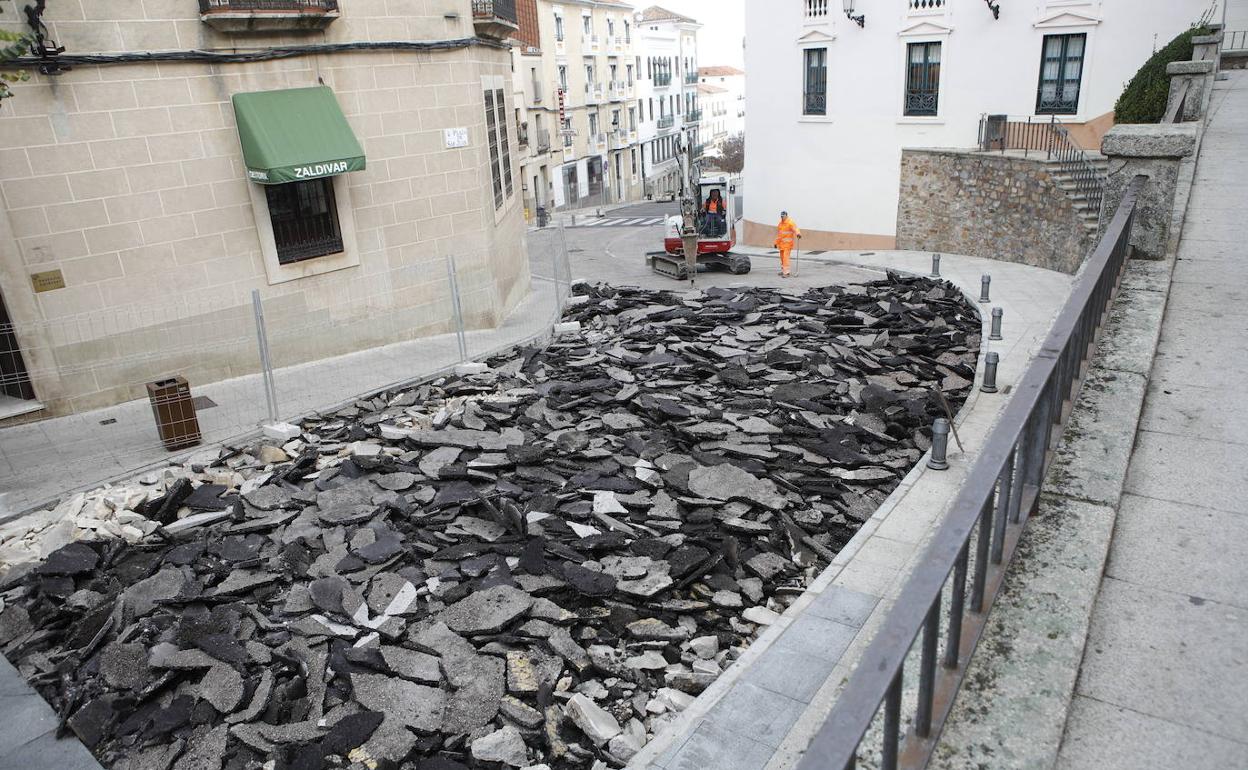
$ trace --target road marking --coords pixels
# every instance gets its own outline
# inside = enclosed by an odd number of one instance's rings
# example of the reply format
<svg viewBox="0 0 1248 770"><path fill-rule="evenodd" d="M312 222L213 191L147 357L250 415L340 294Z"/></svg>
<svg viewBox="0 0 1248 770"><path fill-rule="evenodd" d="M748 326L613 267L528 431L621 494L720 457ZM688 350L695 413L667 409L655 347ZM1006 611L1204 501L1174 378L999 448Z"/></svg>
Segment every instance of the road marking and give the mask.
<svg viewBox="0 0 1248 770"><path fill-rule="evenodd" d="M615 218L607 217L587 220L568 226L577 228L588 227L621 227L650 226L662 224L666 218L662 216L650 216L629 218L630 217Z"/></svg>

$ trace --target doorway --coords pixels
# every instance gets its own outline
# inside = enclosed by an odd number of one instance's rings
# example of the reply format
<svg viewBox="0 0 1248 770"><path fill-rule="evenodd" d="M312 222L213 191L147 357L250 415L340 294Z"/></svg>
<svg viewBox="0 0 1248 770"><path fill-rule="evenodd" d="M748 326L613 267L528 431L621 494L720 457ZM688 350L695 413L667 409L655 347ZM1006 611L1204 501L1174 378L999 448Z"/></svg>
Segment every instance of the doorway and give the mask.
<svg viewBox="0 0 1248 770"><path fill-rule="evenodd" d="M29 411L36 398L24 360L16 332L5 305L2 292L0 294L0 419Z"/></svg>

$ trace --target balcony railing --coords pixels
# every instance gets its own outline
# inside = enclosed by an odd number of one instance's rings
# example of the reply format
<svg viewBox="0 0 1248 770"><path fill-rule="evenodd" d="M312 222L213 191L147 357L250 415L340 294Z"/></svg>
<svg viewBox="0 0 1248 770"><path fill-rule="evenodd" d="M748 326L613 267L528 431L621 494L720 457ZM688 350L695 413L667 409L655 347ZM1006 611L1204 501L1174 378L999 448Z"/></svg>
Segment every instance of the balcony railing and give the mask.
<svg viewBox="0 0 1248 770"><path fill-rule="evenodd" d="M200 0L199 5L202 21L223 32L314 30L322 29L339 16L337 0Z"/></svg>
<svg viewBox="0 0 1248 770"><path fill-rule="evenodd" d="M1091 162L1086 152L1074 143L1067 128L1054 117L1044 118L1028 117L1012 120L1007 115L986 115L981 117L979 133L979 148L984 151L1000 150L1003 154L1006 150L1022 151L1025 158L1033 152L1058 163L1058 173L1068 180L1072 192L1084 199L1092 211L1100 211L1105 179L1103 173Z"/></svg>
<svg viewBox="0 0 1248 770"><path fill-rule="evenodd" d="M654 85L659 87L664 86L669 86L672 81L672 75L669 73L656 73L654 76Z"/></svg>
<svg viewBox="0 0 1248 770"><path fill-rule="evenodd" d="M685 76L685 84L697 84L699 79L699 74L697 70L693 70L687 72Z"/></svg>
<svg viewBox="0 0 1248 770"><path fill-rule="evenodd" d="M474 27L478 35L499 40L505 40L512 36L518 29L518 19L515 0L472 0L472 7Z"/></svg>
<svg viewBox="0 0 1248 770"><path fill-rule="evenodd" d="M947 5L947 0L907 0L908 4L908 9L910 13L924 13L941 11Z"/></svg>
<svg viewBox="0 0 1248 770"><path fill-rule="evenodd" d="M521 123L517 129L517 143L523 147L529 145L529 131L527 123Z"/></svg>
<svg viewBox="0 0 1248 770"><path fill-rule="evenodd" d="M200 13L207 13L217 11L260 11L283 12L317 12L338 11L338 0L200 0Z"/></svg>
<svg viewBox="0 0 1248 770"><path fill-rule="evenodd" d="M657 123L659 129L665 129L670 128L674 125L675 119L674 115L669 114L660 117Z"/></svg>
<svg viewBox="0 0 1248 770"><path fill-rule="evenodd" d="M700 109L695 109L686 113L686 122L700 122L703 116L703 111Z"/></svg>
<svg viewBox="0 0 1248 770"><path fill-rule="evenodd" d="M820 19L829 16L829 8L831 0L805 0L805 17L809 19Z"/></svg>
<svg viewBox="0 0 1248 770"><path fill-rule="evenodd" d="M603 97L603 87L600 85L587 83L585 87L585 94L587 103L596 103L602 101Z"/></svg>
<svg viewBox="0 0 1248 770"><path fill-rule="evenodd" d="M549 152L551 148L550 132L546 129L539 129L533 132L533 136L532 143L536 152L540 154Z"/></svg>

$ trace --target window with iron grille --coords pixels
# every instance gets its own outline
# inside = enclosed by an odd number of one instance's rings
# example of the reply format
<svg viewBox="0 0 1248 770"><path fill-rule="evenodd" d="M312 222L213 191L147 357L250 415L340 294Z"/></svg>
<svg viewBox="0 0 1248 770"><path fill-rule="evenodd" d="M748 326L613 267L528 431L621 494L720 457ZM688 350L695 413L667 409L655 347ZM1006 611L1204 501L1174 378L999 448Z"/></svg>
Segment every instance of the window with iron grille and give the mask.
<svg viewBox="0 0 1248 770"><path fill-rule="evenodd" d="M812 48L804 51L804 84L803 115L827 115L827 48Z"/></svg>
<svg viewBox="0 0 1248 770"><path fill-rule="evenodd" d="M500 162L503 173L506 198L511 198L514 192L509 141L509 137L505 120L506 111L504 89L496 89L495 94L495 104L497 115L497 122L500 135Z"/></svg>
<svg viewBox="0 0 1248 770"><path fill-rule="evenodd" d="M504 200L502 174L500 159L499 127L495 109L495 95L493 90L485 90L485 107L487 126L487 133L493 188L495 209L502 208Z"/></svg>
<svg viewBox="0 0 1248 770"><path fill-rule="evenodd" d="M941 43L937 42L909 44L907 54L908 60L904 112L905 116L936 116L938 112L941 54Z"/></svg>
<svg viewBox="0 0 1248 770"><path fill-rule="evenodd" d="M1044 36L1036 110L1037 114L1077 114L1078 108L1086 40L1086 34L1064 34Z"/></svg>
<svg viewBox="0 0 1248 770"><path fill-rule="evenodd" d="M317 179L264 186L278 257L279 264L284 265L344 251L332 177Z"/></svg>

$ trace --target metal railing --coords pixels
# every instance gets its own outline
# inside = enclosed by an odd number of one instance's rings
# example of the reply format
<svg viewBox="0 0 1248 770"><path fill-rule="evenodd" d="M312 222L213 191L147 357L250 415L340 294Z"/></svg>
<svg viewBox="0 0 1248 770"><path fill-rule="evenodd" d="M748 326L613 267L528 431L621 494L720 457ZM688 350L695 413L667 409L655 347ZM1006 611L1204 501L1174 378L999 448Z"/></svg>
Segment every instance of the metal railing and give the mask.
<svg viewBox="0 0 1248 770"><path fill-rule="evenodd" d="M883 706L879 767L885 770L924 768L932 755L1015 552L1027 519L1035 510L1054 438L1060 437L1065 407L1077 398L1082 376L1126 263L1136 202L1143 178L1137 177L1130 185L1107 230L1076 281L1043 346L1020 379L995 428L990 432L949 510L825 720L797 765L797 770L853 770L864 739ZM918 642L917 704L905 715L911 726L903 729L902 698L906 659ZM951 596L947 608L942 600L947 590ZM945 651L938 657L938 647L943 638Z"/></svg>
<svg viewBox="0 0 1248 770"><path fill-rule="evenodd" d="M1222 47L1222 53L1235 52L1244 52L1248 51L1248 31L1242 30L1224 32L1224 41Z"/></svg>
<svg viewBox="0 0 1248 770"><path fill-rule="evenodd" d="M669 86L672 81L672 75L669 73L656 73L653 78L655 86Z"/></svg>
<svg viewBox="0 0 1248 770"><path fill-rule="evenodd" d="M703 111L700 109L694 109L686 113L686 122L700 122L703 116Z"/></svg>
<svg viewBox="0 0 1248 770"><path fill-rule="evenodd" d="M686 73L685 78L685 84L697 84L699 79L699 74L697 70L691 70Z"/></svg>
<svg viewBox="0 0 1248 770"><path fill-rule="evenodd" d="M805 18L822 18L828 16L830 0L805 0Z"/></svg>
<svg viewBox="0 0 1248 770"><path fill-rule="evenodd" d="M302 12L320 13L338 11L338 0L199 0L200 13L208 13L216 11L257 11Z"/></svg>
<svg viewBox="0 0 1248 770"><path fill-rule="evenodd" d="M1013 121L1004 115L983 115L980 120L979 135L979 148L984 151L999 149L1003 154L1006 150L1021 150L1026 158L1033 152L1044 153L1047 160L1056 160L1059 164L1058 173L1073 186L1072 193L1085 199L1090 210L1100 211L1105 179L1103 174L1091 161L1086 152L1073 141L1068 128L1053 116L1041 119L1027 118Z"/></svg>
<svg viewBox="0 0 1248 770"><path fill-rule="evenodd" d="M946 4L946 0L908 0L908 9L912 12L919 12L941 10Z"/></svg>
<svg viewBox="0 0 1248 770"><path fill-rule="evenodd" d="M674 125L675 119L675 115L669 114L660 117L657 122L659 129L665 129L670 128Z"/></svg>
<svg viewBox="0 0 1248 770"><path fill-rule="evenodd" d="M496 17L514 23L518 23L515 0L472 0L472 10L474 18L483 18Z"/></svg>

